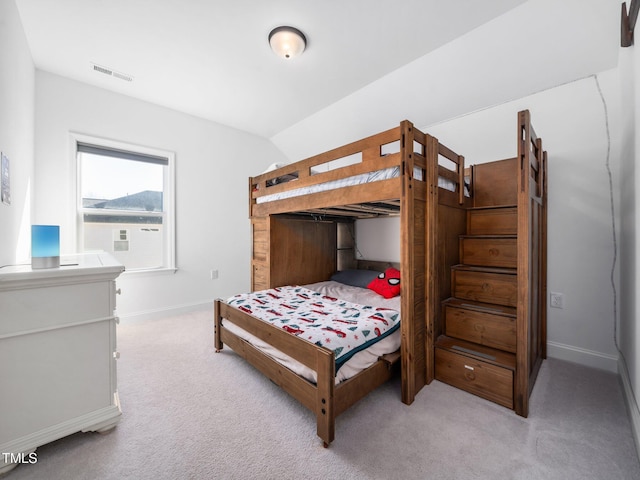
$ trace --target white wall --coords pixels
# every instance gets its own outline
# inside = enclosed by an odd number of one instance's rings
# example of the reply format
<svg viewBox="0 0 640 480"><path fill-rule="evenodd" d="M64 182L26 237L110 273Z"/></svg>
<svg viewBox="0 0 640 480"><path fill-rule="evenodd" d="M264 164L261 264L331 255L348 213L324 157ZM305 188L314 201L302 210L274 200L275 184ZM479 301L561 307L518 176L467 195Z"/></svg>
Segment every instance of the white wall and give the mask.
<svg viewBox="0 0 640 480"><path fill-rule="evenodd" d="M636 45L620 50L620 66L622 109L621 160L620 256L621 262L620 275L621 279L620 292L620 321L617 336L621 354L619 368L632 421L637 447L640 455L640 406L637 401L640 397L640 327L638 323L640 319L640 304L637 299L640 282L640 233L638 229L640 222L640 196L637 192L640 188L640 136L637 132L638 120L640 116L640 93L636 84L640 79L640 48L637 44L640 22L636 27Z"/></svg>
<svg viewBox="0 0 640 480"><path fill-rule="evenodd" d="M333 104L304 119L272 137L272 141L292 160L298 160L396 126L405 118L419 126L431 124L476 110L527 96L535 92L554 87L616 66L619 31L620 3L610 0L528 0L517 7L426 55L394 71ZM597 19L598 28L591 28L593 18ZM586 50L592 54L587 58L583 54ZM535 68L538 74L528 75Z"/></svg>
<svg viewBox="0 0 640 480"><path fill-rule="evenodd" d="M436 125L418 126L464 157L467 165L515 157L517 153L517 111L530 109L534 126L549 156L548 251L548 291L564 293L564 309L548 308L548 355L616 372L618 354L614 342L614 292L611 280L614 252L609 179L606 163L608 143L604 107L594 76ZM617 233L619 238L620 147L620 113L619 76L617 68L597 75L606 102L611 140L610 163L612 174ZM385 256L379 260L398 260L399 256L391 259L390 241L378 242L380 235L370 235L365 233L392 227L399 233L399 219L393 219L376 227L377 220L359 221L357 229L358 248L364 255ZM618 297L621 289L619 272L622 259L618 257L614 275Z"/></svg>
<svg viewBox="0 0 640 480"><path fill-rule="evenodd" d="M9 158L10 166L11 206L0 202L0 266L28 261L31 217L34 135L34 82L35 70L17 9L13 1L1 1L0 6L0 150Z"/></svg>
<svg viewBox="0 0 640 480"><path fill-rule="evenodd" d="M548 291L564 293L564 309L548 308L548 355L617 372L617 352L614 342L614 294L611 275L615 252L608 171L606 166L607 150L611 147L609 160L612 176L616 218L619 214L619 152L620 104L617 69L597 75L606 102L608 118L594 76L425 129L463 156L469 164L517 156L517 111L524 109L530 110L534 127L548 153ZM615 282L619 289L619 258L614 273ZM606 120L609 124L611 145L608 140Z"/></svg>
<svg viewBox="0 0 640 480"><path fill-rule="evenodd" d="M176 176L177 272L173 274L124 274L118 283L123 293L118 300L118 311L121 316L143 317L169 309L188 309L250 288L250 223L248 219L248 177L257 173L273 162L283 160L281 153L268 141L244 132L37 70L36 79L35 222L61 224L61 250L63 254L75 252L75 182L69 132L75 132L176 152ZM210 280L210 269L219 270L219 280Z"/></svg>

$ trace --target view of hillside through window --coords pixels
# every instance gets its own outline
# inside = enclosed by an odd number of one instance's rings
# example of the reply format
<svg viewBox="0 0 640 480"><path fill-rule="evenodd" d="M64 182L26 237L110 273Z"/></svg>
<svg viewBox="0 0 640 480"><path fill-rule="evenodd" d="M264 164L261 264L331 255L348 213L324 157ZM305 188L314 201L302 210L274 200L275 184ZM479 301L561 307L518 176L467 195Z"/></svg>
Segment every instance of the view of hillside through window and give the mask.
<svg viewBox="0 0 640 480"><path fill-rule="evenodd" d="M163 186L165 165L156 161L142 161L78 151L79 162L83 250L88 251L99 250L109 252L130 270L163 267Z"/></svg>

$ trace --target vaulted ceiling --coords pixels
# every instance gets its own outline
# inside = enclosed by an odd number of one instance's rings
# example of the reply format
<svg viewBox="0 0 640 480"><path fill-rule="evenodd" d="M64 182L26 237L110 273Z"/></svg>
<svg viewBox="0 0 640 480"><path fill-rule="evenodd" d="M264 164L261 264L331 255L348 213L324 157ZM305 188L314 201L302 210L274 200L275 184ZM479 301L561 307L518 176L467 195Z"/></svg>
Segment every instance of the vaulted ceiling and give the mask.
<svg viewBox="0 0 640 480"><path fill-rule="evenodd" d="M617 65L620 2L611 0L458 0L452 2L437 0L235 0L21 0L16 0L36 68L157 104L276 140L287 132L359 114L365 119L373 114L412 119L421 126L581 78ZM307 50L298 58L284 61L271 52L267 39L270 30L280 25L292 25L302 30L308 38ZM134 78L130 82L95 71L94 64Z"/></svg>

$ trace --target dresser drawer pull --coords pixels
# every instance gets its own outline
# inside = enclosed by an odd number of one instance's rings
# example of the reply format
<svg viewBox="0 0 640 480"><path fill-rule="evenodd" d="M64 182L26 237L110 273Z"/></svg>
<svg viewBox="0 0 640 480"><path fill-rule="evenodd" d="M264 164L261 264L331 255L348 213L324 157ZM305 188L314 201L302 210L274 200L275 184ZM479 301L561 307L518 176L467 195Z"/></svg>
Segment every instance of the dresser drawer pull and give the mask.
<svg viewBox="0 0 640 480"><path fill-rule="evenodd" d="M474 371L474 368L468 365L464 365L465 368L469 370Z"/></svg>

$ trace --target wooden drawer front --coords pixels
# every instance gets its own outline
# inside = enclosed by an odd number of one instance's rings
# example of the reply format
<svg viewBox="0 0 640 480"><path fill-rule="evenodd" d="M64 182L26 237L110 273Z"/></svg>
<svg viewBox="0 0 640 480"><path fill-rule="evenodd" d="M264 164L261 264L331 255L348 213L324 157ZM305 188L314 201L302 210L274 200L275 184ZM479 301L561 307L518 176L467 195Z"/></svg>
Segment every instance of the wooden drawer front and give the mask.
<svg viewBox="0 0 640 480"><path fill-rule="evenodd" d="M264 264L260 263L254 263L252 267L252 291L263 290L269 288L269 270Z"/></svg>
<svg viewBox="0 0 640 480"><path fill-rule="evenodd" d="M269 239L269 234L267 220L266 218L256 218L252 220L253 238L253 258L257 260L266 260L268 251Z"/></svg>
<svg viewBox="0 0 640 480"><path fill-rule="evenodd" d="M445 306L445 330L447 336L458 338L490 347L514 353L516 352L516 326L515 317L482 312L449 306Z"/></svg>
<svg viewBox="0 0 640 480"><path fill-rule="evenodd" d="M517 268L517 243L516 238L467 238L460 239L460 247L461 263L468 265L510 268Z"/></svg>
<svg viewBox="0 0 640 480"><path fill-rule="evenodd" d="M254 236L253 247L253 259L258 260L266 260L267 256L268 248L268 242L264 241L258 241Z"/></svg>
<svg viewBox="0 0 640 480"><path fill-rule="evenodd" d="M469 210L467 220L467 235L517 235L517 207L506 207L504 208L481 209Z"/></svg>
<svg viewBox="0 0 640 480"><path fill-rule="evenodd" d="M486 272L458 270L452 269L452 286L453 296L458 298L507 306L515 307L517 300L517 276L513 274L492 273Z"/></svg>
<svg viewBox="0 0 640 480"><path fill-rule="evenodd" d="M513 374L511 370L480 361L466 356L442 349L436 347L435 379L482 397L508 408L513 408Z"/></svg>

